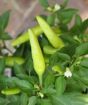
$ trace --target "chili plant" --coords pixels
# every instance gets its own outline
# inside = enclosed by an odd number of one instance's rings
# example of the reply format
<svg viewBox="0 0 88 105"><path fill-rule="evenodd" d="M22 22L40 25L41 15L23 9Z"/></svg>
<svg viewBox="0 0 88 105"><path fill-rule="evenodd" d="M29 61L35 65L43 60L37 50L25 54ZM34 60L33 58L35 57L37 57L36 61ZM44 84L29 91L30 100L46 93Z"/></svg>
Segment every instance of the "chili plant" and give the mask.
<svg viewBox="0 0 88 105"><path fill-rule="evenodd" d="M9 17L9 11L3 13L0 17L0 70L0 105L88 105L88 31L87 33L88 25L88 19L84 20L82 20L78 13L78 10L73 8L68 8L67 6L68 0L63 0L65 1L61 4L56 4L52 6L49 4L47 0L39 0L40 3L44 9L47 13L47 15L40 15L35 17L36 25L27 30L27 31L23 33L15 39L12 39L5 30L6 27L8 23ZM8 40L12 46L13 48L14 46L15 51L11 51L13 50L7 48L5 42ZM10 68L11 75L9 75L5 74L6 68ZM74 17L74 22L72 26L69 26L73 19Z"/></svg>

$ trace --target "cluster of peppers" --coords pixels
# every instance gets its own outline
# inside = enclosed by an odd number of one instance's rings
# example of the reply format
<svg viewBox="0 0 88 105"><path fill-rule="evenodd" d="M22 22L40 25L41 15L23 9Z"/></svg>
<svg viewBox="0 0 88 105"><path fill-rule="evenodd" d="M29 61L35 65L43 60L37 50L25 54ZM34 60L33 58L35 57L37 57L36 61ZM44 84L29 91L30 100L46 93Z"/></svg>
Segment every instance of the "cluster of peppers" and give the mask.
<svg viewBox="0 0 88 105"><path fill-rule="evenodd" d="M29 40L30 40L30 43L32 55L33 63L35 72L36 72L39 78L40 84L42 87L42 76L45 70L45 63L43 54L40 46L38 40L38 36L42 34L40 33L44 33L45 36L48 40L52 46L54 49L55 47L55 51L58 49L62 48L63 46L64 48L64 44L62 40L62 39L59 38L59 37L49 25L41 16L37 16L36 18L39 25L40 26L36 26L31 29L27 29L29 30L17 39L15 39L12 43L13 46L15 46L23 43ZM46 47L45 50L43 51L46 51Z"/></svg>
<svg viewBox="0 0 88 105"><path fill-rule="evenodd" d="M20 36L14 40L12 42L12 46L14 47L23 43L27 41L30 41L31 50L33 62L34 69L37 74L39 78L39 82L41 87L42 87L42 78L45 71L46 66L45 63L45 59L43 55L43 53L38 40L38 36L40 36L43 32L45 36L48 40L52 46L45 46L44 51L44 52L48 52L45 50L50 49L51 49L51 51L47 53L53 53L57 51L57 50L62 48L63 46L64 48L64 44L62 40L57 34L54 29L56 28L52 28L41 16L37 16L36 19L39 25L35 26L34 27L30 29L21 36ZM11 58L11 56L9 60L9 56L7 59L7 65L8 65L12 66L14 63L14 61L19 64L23 64L24 62L25 61L21 58ZM20 90L16 88L17 89L8 90L10 89L4 90L2 90L2 94L14 94L12 93L16 94L19 93ZM12 59L14 60L11 60Z"/></svg>

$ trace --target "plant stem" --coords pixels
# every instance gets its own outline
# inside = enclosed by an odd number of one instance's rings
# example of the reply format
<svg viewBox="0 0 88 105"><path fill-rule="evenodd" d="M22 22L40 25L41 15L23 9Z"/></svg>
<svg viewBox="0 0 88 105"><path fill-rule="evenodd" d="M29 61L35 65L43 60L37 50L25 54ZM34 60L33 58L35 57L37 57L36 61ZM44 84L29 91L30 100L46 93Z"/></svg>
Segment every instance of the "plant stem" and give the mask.
<svg viewBox="0 0 88 105"><path fill-rule="evenodd" d="M39 78L39 82L41 88L42 86L42 76L40 74Z"/></svg>

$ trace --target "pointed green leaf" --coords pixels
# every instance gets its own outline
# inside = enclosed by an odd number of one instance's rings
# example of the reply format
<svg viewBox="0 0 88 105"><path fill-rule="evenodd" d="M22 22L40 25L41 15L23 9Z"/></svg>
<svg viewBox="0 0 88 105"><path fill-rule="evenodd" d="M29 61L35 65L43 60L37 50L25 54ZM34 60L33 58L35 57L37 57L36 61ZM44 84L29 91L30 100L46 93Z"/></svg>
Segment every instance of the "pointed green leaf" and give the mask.
<svg viewBox="0 0 88 105"><path fill-rule="evenodd" d="M0 58L0 74L2 74L5 69L5 59L4 58Z"/></svg>
<svg viewBox="0 0 88 105"><path fill-rule="evenodd" d="M22 93L20 97L20 105L29 105L27 104L28 102L28 97L26 93Z"/></svg>
<svg viewBox="0 0 88 105"><path fill-rule="evenodd" d="M62 76L57 78L55 83L56 93L58 96L62 95L64 93L66 86L66 81L64 77Z"/></svg>
<svg viewBox="0 0 88 105"><path fill-rule="evenodd" d="M0 30L2 31L7 27L9 19L9 13L11 12L7 11L3 13L0 17Z"/></svg>
<svg viewBox="0 0 88 105"><path fill-rule="evenodd" d="M35 96L33 96L29 98L29 100L28 105L36 105L37 101L37 97Z"/></svg>
<svg viewBox="0 0 88 105"><path fill-rule="evenodd" d="M75 56L76 54L76 56L80 56L88 54L88 42L84 43L81 44L81 45L76 48Z"/></svg>
<svg viewBox="0 0 88 105"><path fill-rule="evenodd" d="M47 88L52 85L53 85L55 78L53 74L54 73L47 73L49 74L45 77L44 82L44 87L48 87Z"/></svg>
<svg viewBox="0 0 88 105"><path fill-rule="evenodd" d="M49 6L48 1L49 0L39 0L40 4L45 8L47 8Z"/></svg>

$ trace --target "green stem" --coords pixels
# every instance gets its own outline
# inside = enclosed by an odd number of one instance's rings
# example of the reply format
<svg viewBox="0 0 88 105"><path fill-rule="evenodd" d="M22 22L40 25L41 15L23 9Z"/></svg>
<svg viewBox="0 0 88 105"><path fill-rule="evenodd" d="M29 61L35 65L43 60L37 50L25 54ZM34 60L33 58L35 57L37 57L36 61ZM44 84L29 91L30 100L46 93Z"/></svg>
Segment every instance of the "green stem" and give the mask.
<svg viewBox="0 0 88 105"><path fill-rule="evenodd" d="M39 82L41 88L42 86L42 76L40 74L39 78Z"/></svg>

